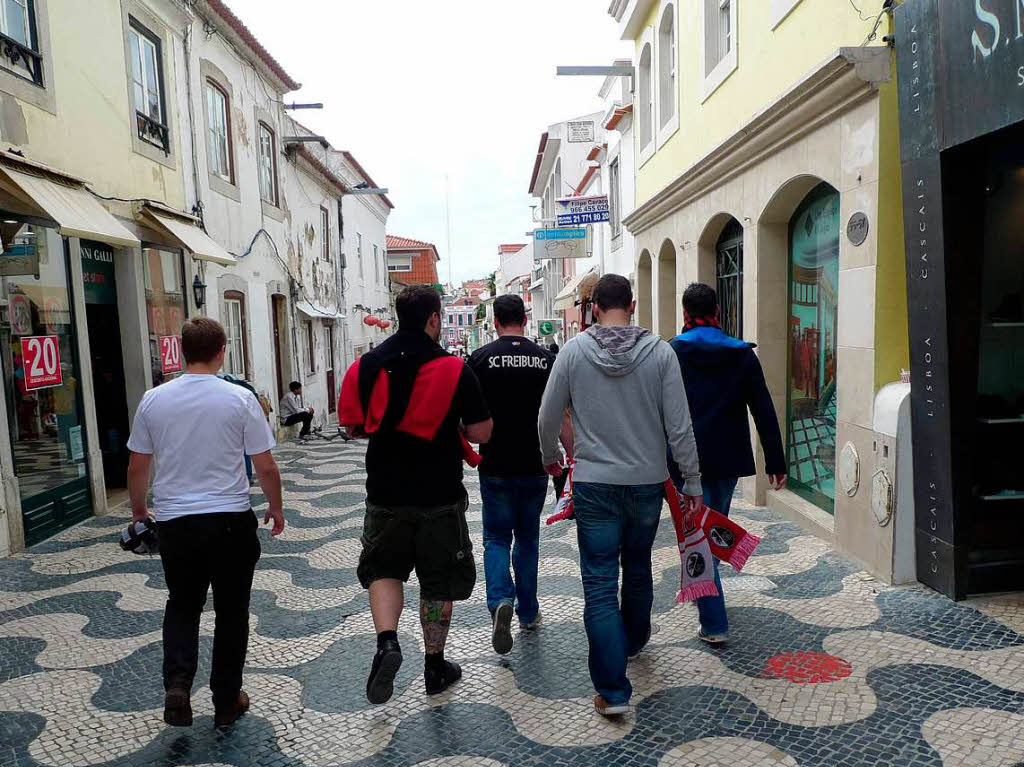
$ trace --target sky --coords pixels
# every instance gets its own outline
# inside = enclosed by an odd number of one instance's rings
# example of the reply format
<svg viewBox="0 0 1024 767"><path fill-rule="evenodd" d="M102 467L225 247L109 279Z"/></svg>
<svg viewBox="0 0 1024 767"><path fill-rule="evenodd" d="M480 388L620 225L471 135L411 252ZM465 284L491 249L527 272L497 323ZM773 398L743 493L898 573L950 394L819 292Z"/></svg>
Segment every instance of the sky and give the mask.
<svg viewBox="0 0 1024 767"><path fill-rule="evenodd" d="M556 65L604 65L631 54L631 44L619 41L616 22L607 14L608 0L440 0L228 0L230 6L292 77L304 85L284 101L323 102L326 108L293 113L302 123L326 137L335 148L351 151L379 186L386 187L395 206L388 221L388 233L435 243L441 256L439 278L456 282L490 273L498 266L498 243L527 243L526 232L533 229L528 186L541 134L550 124L604 108L598 94L602 77L555 77ZM451 247L449 252L445 215L446 176L451 224Z"/></svg>

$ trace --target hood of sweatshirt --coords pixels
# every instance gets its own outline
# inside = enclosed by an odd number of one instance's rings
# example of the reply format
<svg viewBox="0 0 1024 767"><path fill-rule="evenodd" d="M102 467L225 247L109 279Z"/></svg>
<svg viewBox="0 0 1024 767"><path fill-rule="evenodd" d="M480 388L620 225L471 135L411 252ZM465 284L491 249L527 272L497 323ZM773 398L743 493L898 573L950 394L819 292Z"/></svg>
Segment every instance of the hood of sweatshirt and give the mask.
<svg viewBox="0 0 1024 767"><path fill-rule="evenodd" d="M592 365L606 375L615 377L627 375L631 372L656 349L661 339L646 329L635 326L602 326L597 325L589 327L586 332L578 336L581 352Z"/></svg>
<svg viewBox="0 0 1024 767"><path fill-rule="evenodd" d="M696 368L710 369L715 368L734 368L741 359L757 345L728 335L720 329L711 327L697 327L675 337L670 343L684 364Z"/></svg>

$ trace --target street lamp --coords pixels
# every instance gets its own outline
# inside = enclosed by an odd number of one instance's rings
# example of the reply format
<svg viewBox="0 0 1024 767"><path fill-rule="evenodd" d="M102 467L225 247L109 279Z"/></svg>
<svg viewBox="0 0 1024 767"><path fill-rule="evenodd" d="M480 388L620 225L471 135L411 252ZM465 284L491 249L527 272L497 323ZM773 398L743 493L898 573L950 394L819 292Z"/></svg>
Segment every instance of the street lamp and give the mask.
<svg viewBox="0 0 1024 767"><path fill-rule="evenodd" d="M198 272L193 279L192 287L196 308L201 309L205 304L206 289L207 287L201 280Z"/></svg>

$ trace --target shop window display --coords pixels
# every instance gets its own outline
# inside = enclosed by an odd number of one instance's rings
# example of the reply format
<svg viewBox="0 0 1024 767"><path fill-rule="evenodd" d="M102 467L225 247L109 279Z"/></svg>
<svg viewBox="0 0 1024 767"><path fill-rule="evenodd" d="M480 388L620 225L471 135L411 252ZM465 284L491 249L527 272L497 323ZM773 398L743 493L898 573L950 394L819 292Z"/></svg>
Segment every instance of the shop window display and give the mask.
<svg viewBox="0 0 1024 767"><path fill-rule="evenodd" d="M790 221L790 278L788 414L788 459L793 490L830 513L834 513L836 436L836 375L839 257L839 193L825 183L812 190Z"/></svg>
<svg viewBox="0 0 1024 767"><path fill-rule="evenodd" d="M151 368L154 386L159 385L180 375L183 365L180 355L180 333L187 315L184 287L182 257L180 252L146 247L143 252Z"/></svg>
<svg viewBox="0 0 1024 767"><path fill-rule="evenodd" d="M0 298L3 304L0 331L9 431L24 518L26 543L32 544L91 514L80 370L75 341L75 319L69 290L68 265L65 242L55 231L8 220L0 223L3 252L0 256Z"/></svg>

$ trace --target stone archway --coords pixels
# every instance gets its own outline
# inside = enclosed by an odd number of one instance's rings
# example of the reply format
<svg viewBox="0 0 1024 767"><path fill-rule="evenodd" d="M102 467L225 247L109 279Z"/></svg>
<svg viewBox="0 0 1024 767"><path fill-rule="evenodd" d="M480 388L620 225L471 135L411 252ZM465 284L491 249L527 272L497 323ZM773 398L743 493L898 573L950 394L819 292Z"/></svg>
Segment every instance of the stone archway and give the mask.
<svg viewBox="0 0 1024 767"><path fill-rule="evenodd" d="M637 295L635 296L637 304L637 312L636 323L642 327L653 330L653 297L652 274L652 261L650 253L645 249L641 253L637 263L636 271L637 279Z"/></svg>
<svg viewBox="0 0 1024 767"><path fill-rule="evenodd" d="M723 328L732 335L739 336L745 335L742 320L743 312L743 256L745 231L738 218L723 211L710 218L698 240L698 280L716 289L723 316Z"/></svg>
<svg viewBox="0 0 1024 767"><path fill-rule="evenodd" d="M748 279L746 286L754 291L753 316L745 316L745 323L751 335L758 342L758 353L784 436L786 435L790 337L790 260L789 228L792 217L811 191L825 180L814 175L800 175L789 180L778 189L759 216L756 226L756 269L753 282ZM758 477L755 500L763 503L766 487L763 478Z"/></svg>
<svg viewBox="0 0 1024 767"><path fill-rule="evenodd" d="M668 341L678 333L677 308L676 248L671 240L667 239L662 244L658 253L658 273L657 332Z"/></svg>

